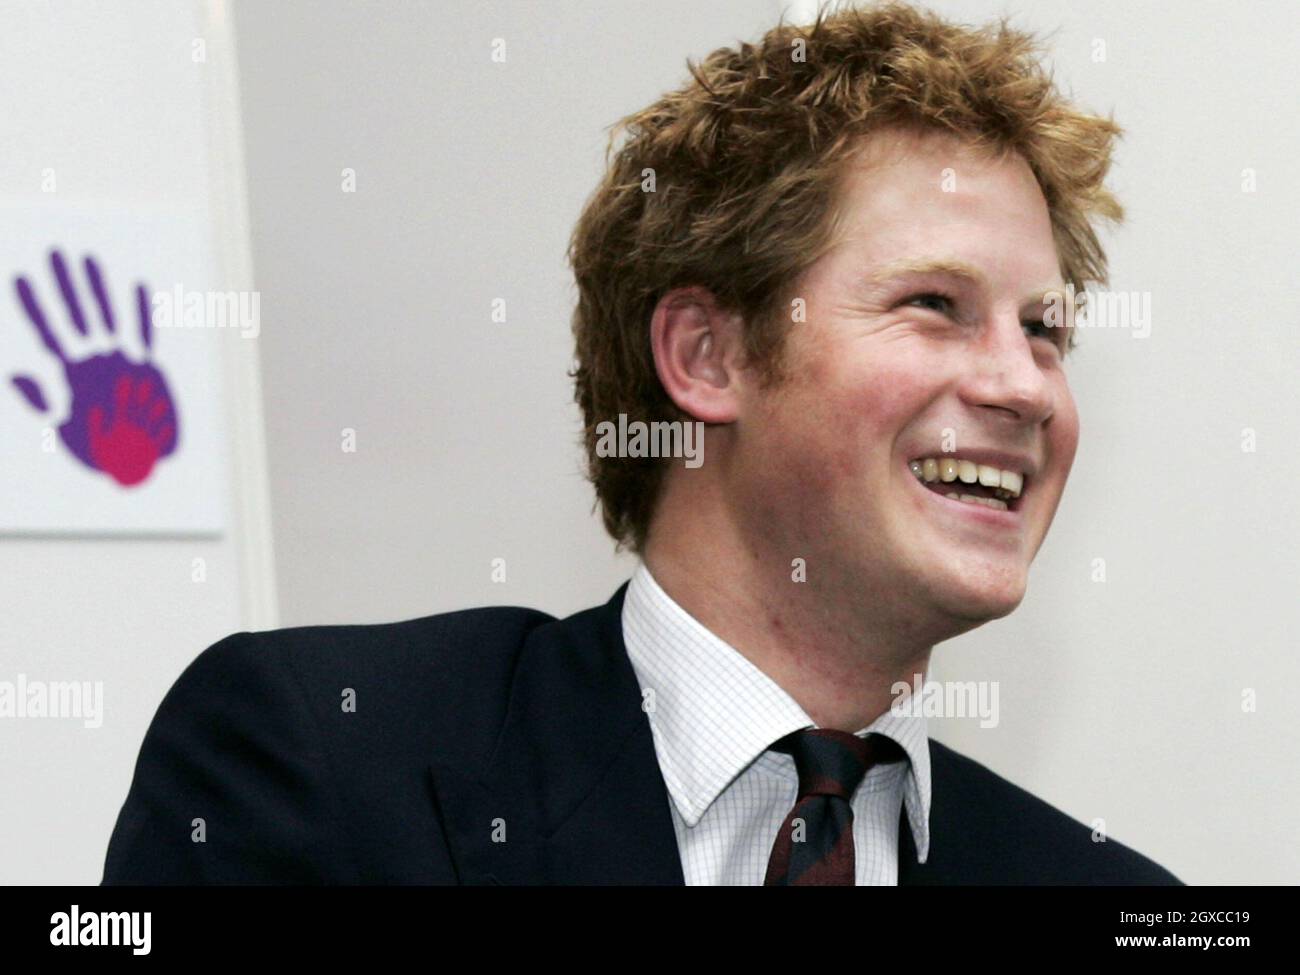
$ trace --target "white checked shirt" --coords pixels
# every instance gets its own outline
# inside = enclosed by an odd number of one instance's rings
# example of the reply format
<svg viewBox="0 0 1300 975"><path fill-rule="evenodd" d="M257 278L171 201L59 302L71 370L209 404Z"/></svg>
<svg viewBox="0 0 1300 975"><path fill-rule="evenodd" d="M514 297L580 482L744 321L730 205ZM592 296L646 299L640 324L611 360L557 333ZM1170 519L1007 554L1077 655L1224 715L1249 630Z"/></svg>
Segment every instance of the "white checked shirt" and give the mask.
<svg viewBox="0 0 1300 975"><path fill-rule="evenodd" d="M791 755L766 750L780 737L815 724L802 708L772 679L691 616L663 590L642 562L630 580L622 611L623 634L630 660L646 701L657 757L667 788L686 885L762 885L775 837L798 797L798 775ZM902 745L910 760L873 766L852 798L856 885L896 885L898 876L898 829L904 805L920 862L927 860L929 841L930 771L927 727L924 716L904 716L887 711L856 735L880 733Z"/></svg>

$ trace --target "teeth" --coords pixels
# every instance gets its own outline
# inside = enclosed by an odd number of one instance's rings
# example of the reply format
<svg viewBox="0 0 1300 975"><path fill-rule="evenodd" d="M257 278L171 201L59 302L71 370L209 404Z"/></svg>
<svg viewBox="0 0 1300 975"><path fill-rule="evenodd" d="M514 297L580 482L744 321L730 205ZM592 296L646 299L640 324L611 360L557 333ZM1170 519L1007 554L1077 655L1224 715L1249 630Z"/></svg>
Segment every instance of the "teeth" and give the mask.
<svg viewBox="0 0 1300 975"><path fill-rule="evenodd" d="M1004 501L994 498L985 498L972 495L961 495L958 500L965 503L978 504L998 510L1008 510L1008 506ZM949 495L950 498L955 495Z"/></svg>
<svg viewBox="0 0 1300 975"><path fill-rule="evenodd" d="M994 498L984 498L950 491L946 497L983 503L994 502L988 506L1006 509L1005 501L1019 497L1023 491L1024 478L1020 472L999 469L989 465L978 465L974 462L949 456L938 458L925 458L909 462L909 468L918 480L928 483L940 482L951 483L959 480L965 484L977 483L993 490Z"/></svg>

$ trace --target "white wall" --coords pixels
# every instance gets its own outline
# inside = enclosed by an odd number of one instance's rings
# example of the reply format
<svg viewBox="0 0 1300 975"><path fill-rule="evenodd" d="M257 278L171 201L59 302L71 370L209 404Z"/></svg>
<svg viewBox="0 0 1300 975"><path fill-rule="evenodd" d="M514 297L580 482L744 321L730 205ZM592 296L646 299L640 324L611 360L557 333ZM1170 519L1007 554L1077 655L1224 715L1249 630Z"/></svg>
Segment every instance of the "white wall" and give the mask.
<svg viewBox="0 0 1300 975"><path fill-rule="evenodd" d="M222 392L234 466L232 483L212 487L229 497L232 530L220 539L0 537L0 679L103 682L103 725L95 729L71 719L0 718L0 883L98 883L114 819L124 799L144 732L164 692L199 650L229 632L276 624L261 438L256 341L228 341ZM227 15L220 5L195 2L34 4L5 1L0 12L0 203L49 200L39 189L43 170L54 169L61 201L203 207L210 215L211 243L221 281L237 291L249 288L235 76ZM0 328L24 328L7 282L2 282ZM195 37L207 41L207 63L190 59ZM191 581L195 558L206 560L206 582ZM4 477L0 491L21 491L24 487Z"/></svg>

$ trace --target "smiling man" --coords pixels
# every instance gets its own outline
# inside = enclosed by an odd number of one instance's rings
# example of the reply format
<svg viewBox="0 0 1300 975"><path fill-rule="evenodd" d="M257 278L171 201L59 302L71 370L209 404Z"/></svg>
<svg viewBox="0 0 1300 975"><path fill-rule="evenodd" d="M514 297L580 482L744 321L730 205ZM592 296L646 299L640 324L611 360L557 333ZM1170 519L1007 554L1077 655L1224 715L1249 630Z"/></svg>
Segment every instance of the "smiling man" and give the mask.
<svg viewBox="0 0 1300 975"><path fill-rule="evenodd" d="M769 389L745 362L743 320L720 309L701 288L669 293L655 311L650 330L658 377L677 407L708 422L704 467L698 473L669 469L644 547L648 572L678 603L792 694L819 726L858 729L889 707L891 685L925 670L932 645L1013 610L1024 595L1028 569L1056 510L1075 451L1079 425L1062 363L1067 331L1044 325L1044 293L1063 290L1049 214L1037 182L1022 157L988 160L948 135L885 131L868 138L865 152L846 169L840 238L803 276L797 289L806 306L806 322L789 326L780 383ZM795 558L806 566L806 581L792 582ZM956 174L951 187L942 186L945 170Z"/></svg>
<svg viewBox="0 0 1300 975"><path fill-rule="evenodd" d="M627 137L577 225L570 250L578 284L576 391L584 415L591 475L610 534L642 557L632 579L604 605L561 621L531 609L479 609L380 626L314 627L232 636L204 652L173 687L154 721L108 853L105 882L572 883L851 885L1014 883L1173 884L1171 873L928 737L924 716L893 705L892 688L925 674L933 645L1011 612L1024 598L1029 567L1055 515L1080 431L1065 367L1072 334L1048 314L1059 296L1106 277L1091 217L1122 215L1103 183L1116 126L1065 103L1035 63L1031 38L1005 28L964 29L902 4L837 12L808 27L778 26L758 44L717 51L693 69L693 82L623 122ZM630 423L704 423L703 462L597 449L601 430Z"/></svg>
<svg viewBox="0 0 1300 975"><path fill-rule="evenodd" d="M1034 175L1021 157L987 160L951 137L886 131L868 139L870 151L846 170L841 239L811 266L797 288L806 305L806 323L790 325L781 384L769 389L744 362L744 323L720 310L700 289L671 294L661 302L650 325L658 376L677 407L712 424L705 452L712 462L698 473L669 470L645 547L645 561L656 580L688 610L796 696L819 725L859 727L888 707L890 685L925 669L931 645L1013 610L1025 593L1027 571L1057 508L1077 443L1078 421L1063 367L1067 330L1045 326L1043 294L1062 289L1049 215ZM793 558L807 566L807 583L792 584ZM940 187L945 169L957 174L952 189Z"/></svg>

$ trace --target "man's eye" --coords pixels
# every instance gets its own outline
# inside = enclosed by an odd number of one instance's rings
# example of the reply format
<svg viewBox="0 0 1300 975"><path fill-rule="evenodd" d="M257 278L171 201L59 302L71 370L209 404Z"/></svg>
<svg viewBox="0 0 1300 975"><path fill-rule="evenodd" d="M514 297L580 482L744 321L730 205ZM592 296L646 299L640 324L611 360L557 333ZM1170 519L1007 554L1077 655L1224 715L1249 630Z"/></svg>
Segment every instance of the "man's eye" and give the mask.
<svg viewBox="0 0 1300 975"><path fill-rule="evenodd" d="M942 306L953 306L953 299L949 295L941 293L935 293L923 293L912 296L905 300L905 304L911 304L915 302L922 301L938 302ZM940 307L932 310L943 311L945 307Z"/></svg>
<svg viewBox="0 0 1300 975"><path fill-rule="evenodd" d="M906 299L904 304L926 303L935 311L943 313L955 306L955 299L950 295L940 292L927 292L914 295ZM1041 319L1023 320L1022 326L1031 337L1038 338L1044 338L1056 345L1058 340L1053 327Z"/></svg>
<svg viewBox="0 0 1300 975"><path fill-rule="evenodd" d="M1065 354L1068 348L1068 336L1062 335L1063 329L1058 326L1054 326L1042 320L1027 320L1022 323L1028 335L1032 338L1042 338L1050 342L1059 353Z"/></svg>

